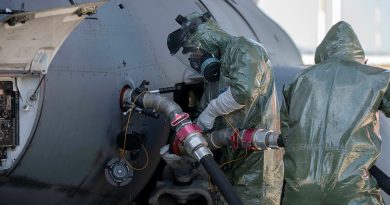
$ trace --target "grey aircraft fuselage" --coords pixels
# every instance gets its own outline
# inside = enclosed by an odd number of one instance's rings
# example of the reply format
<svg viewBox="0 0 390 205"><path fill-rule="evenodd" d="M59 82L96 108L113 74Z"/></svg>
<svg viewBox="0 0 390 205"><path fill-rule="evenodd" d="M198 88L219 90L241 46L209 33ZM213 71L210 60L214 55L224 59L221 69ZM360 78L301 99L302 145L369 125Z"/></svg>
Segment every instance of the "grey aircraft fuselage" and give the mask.
<svg viewBox="0 0 390 205"><path fill-rule="evenodd" d="M147 168L135 172L132 181L124 187L114 187L105 180L104 170L106 163L112 158L118 156L115 140L123 125L123 117L119 105L120 89L127 84L134 88L144 80L150 81L150 89L168 87L184 81L185 67L170 54L166 45L167 35L179 26L174 20L178 14L186 15L194 11L210 11L217 22L229 33L247 37L262 43L268 51L276 77L276 84L281 102L281 86L294 76L303 66L299 52L287 34L274 22L258 9L251 0L188 0L184 1L172 0L112 0L99 7L96 14L86 17L69 35L59 48L45 72L25 75L0 75L0 80L11 81L20 94L18 101L16 116L20 116L19 128L20 142L13 148L3 148L7 154L0 177L0 204L127 204L141 192L155 172L160 160L159 149L167 143L170 130L169 126L162 117L158 119L135 115L129 129L144 134L146 139L144 143L150 157ZM38 11L52 8L70 6L93 1L51 0L5 0L0 2L0 9ZM383 140L384 146L389 145L390 121L381 116ZM385 172L390 173L390 163L380 159L378 164ZM143 166L146 157L142 156L134 162L134 166ZM47 24L42 27L55 35L54 25ZM36 89L38 93L36 101L29 99ZM48 72L40 85L42 74ZM388 150L384 150L382 155L390 154ZM3 19L10 15L2 14L0 18ZM5 49L0 44L0 52ZM20 55L24 53L15 51ZM28 50L27 44L24 51Z"/></svg>

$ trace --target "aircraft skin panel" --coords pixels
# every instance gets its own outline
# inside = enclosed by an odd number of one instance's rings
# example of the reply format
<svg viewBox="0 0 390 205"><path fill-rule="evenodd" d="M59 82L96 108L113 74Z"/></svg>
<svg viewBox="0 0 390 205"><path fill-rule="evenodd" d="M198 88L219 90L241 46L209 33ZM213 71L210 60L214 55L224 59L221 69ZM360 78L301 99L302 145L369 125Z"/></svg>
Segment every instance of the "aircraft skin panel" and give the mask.
<svg viewBox="0 0 390 205"><path fill-rule="evenodd" d="M390 119L385 117L381 112L380 117L380 131L382 139L382 144L381 153L377 161L376 165L388 176L390 176L390 162L389 158L390 154ZM382 190L382 195L386 203L386 204L390 204L390 196L385 193Z"/></svg>
<svg viewBox="0 0 390 205"><path fill-rule="evenodd" d="M219 19L223 20L220 24L224 29L235 35L244 35L263 44L269 54L273 66L275 67L291 65L301 65L303 64L298 50L291 40L289 36L274 22L249 1L219 0L201 0L207 8L208 7L218 22Z"/></svg>
<svg viewBox="0 0 390 205"><path fill-rule="evenodd" d="M48 73L45 85L45 99L41 118L34 139L22 160L10 176L18 178L26 178L36 182L42 182L67 187L67 186L86 187L85 189L97 193L106 194L111 192L112 186L105 180L102 166L112 157L116 155L114 143L116 135L119 133L121 124L121 113L119 109L119 90L126 83L136 86L145 78L153 82L158 82L166 78L158 68L151 54L152 50L148 46L144 33L129 21L129 15L115 18L109 18L100 23L100 15L107 16L113 13L113 9L120 10L117 4L111 4L100 9L95 19L87 19L70 35L51 64L52 71ZM147 136L148 141L146 146L150 146L154 156L158 156L159 147L165 144L169 130L166 125L159 120L149 119L147 124L144 119L138 119L142 124L136 127ZM150 159L150 168L143 172L141 177L134 176L133 186L127 188L127 193L132 192L135 196L148 180L144 179L150 177L159 161L159 157ZM127 20L116 24L116 19ZM132 51L134 47L139 49ZM128 42L129 38L134 40Z"/></svg>
<svg viewBox="0 0 390 205"><path fill-rule="evenodd" d="M256 41L260 41L259 40L255 33L251 29L248 25L245 19L241 18L235 9L224 0L202 0L201 2L206 6L213 15L216 20L223 29L230 34L237 36L243 35L247 37Z"/></svg>
<svg viewBox="0 0 390 205"><path fill-rule="evenodd" d="M201 7L196 0L189 0L184 4L180 4L174 0L147 0L142 2L131 1L127 1L122 4L126 7L122 10L128 10L132 17L140 26L144 33L145 41L147 41L153 52L149 57L154 59L156 63L156 68L161 71L161 76L164 80L151 83L151 88L153 89L170 86L184 81L183 74L186 68L173 56L171 56L167 48L167 35L174 30L178 29L179 24L174 21L178 14L186 15L195 11L202 12Z"/></svg>
<svg viewBox="0 0 390 205"><path fill-rule="evenodd" d="M86 190L80 190L68 189L67 187L51 186L46 185L42 184L31 184L27 181L19 182L21 181L15 181L7 180L7 186L2 186L1 189L2 192L8 194L1 194L1 203L5 205L48 205L69 204L73 204L77 205L82 204L102 204L129 205L128 201L130 197L122 197L124 193L116 190L112 188L111 194L115 196L115 194L119 197L113 197L105 195L100 195L92 193Z"/></svg>
<svg viewBox="0 0 390 205"><path fill-rule="evenodd" d="M41 72L46 73L48 66L58 49L66 38L80 22L84 19L86 15L76 14L78 10L86 8L95 10L98 5L89 4L85 4L78 7L67 7L37 12L31 12L19 13L4 19L0 27L0 33L2 37L0 41L1 46L0 51L0 72L8 74L16 74L20 73L24 74L28 72Z"/></svg>
<svg viewBox="0 0 390 205"><path fill-rule="evenodd" d="M62 189L71 188L76 193L84 191L106 195L114 198L136 196L145 185L161 158L157 157L151 158L147 169L141 172L135 172L133 181L130 185L119 190L115 190L105 179L103 165L112 157L117 156L114 142L122 124L119 106L119 90L126 82L134 87L145 79L152 81L151 87L158 88L164 86L172 86L172 82L181 82L181 75L176 79L169 80L172 76L165 73L156 62L150 42L139 22L128 13L118 17L112 15L119 12L118 1L109 5L103 6L94 17L83 21L69 37L59 51L50 66L51 71L47 75L44 86L44 102L39 125L29 148L20 162L10 175L15 180L29 181L35 191L40 184L46 185L49 190L58 187ZM141 133L145 134L147 139L146 146L152 156L158 156L159 150L167 141L169 129L162 117L158 120L135 116L134 120L139 124L134 126ZM80 204L72 194L69 204ZM53 195L53 203L64 200ZM138 160L134 166L142 166L144 161ZM6 193L6 189L2 189L2 193ZM36 196L29 195L33 200ZM99 18L104 15L109 18ZM164 52L168 53L165 45ZM44 192L43 188L38 192ZM22 182L19 186L24 186Z"/></svg>
<svg viewBox="0 0 390 205"><path fill-rule="evenodd" d="M99 163L107 157L100 153L107 153L110 148L110 139L116 135L106 135L119 129L120 123L119 119L120 113L115 105L114 98L111 97L114 91L109 84L115 80L112 75L80 72L69 72L53 71L48 74L45 86L45 97L40 122L31 145L27 150L24 157L12 173L12 176L23 177L27 177L39 181L45 181L49 183L78 186L94 167L93 162ZM97 95L92 98L91 95ZM107 119L111 119L108 123ZM114 130L106 130L110 128Z"/></svg>
<svg viewBox="0 0 390 205"><path fill-rule="evenodd" d="M30 142L41 112L41 104L43 95L41 95L44 85L44 78L40 76L47 73L49 65L58 49L66 38L72 31L86 16L84 13L76 14L78 11L87 10L94 12L102 3L95 4L83 4L79 6L56 8L43 11L19 13L4 18L0 27L1 44L0 53L0 72L2 102L2 124L11 128L5 128L0 131L6 140L1 142L2 159L0 163L0 173L6 173L11 171L23 155L24 151ZM5 86L8 82L12 84L10 90ZM14 139L14 142L10 143L10 138ZM13 113L17 113L15 117ZM10 111L7 107L10 106Z"/></svg>
<svg viewBox="0 0 390 205"><path fill-rule="evenodd" d="M273 66L278 67L278 66L297 65L303 65L303 63L298 49L295 45L292 40L287 34L279 25L266 15L249 1L243 1L229 0L236 8L245 19L250 22L253 29L259 38L261 43L264 45L268 52ZM274 72L278 72L276 68Z"/></svg>
<svg viewBox="0 0 390 205"><path fill-rule="evenodd" d="M58 54L51 64L51 68L58 71L67 72L106 73L104 74L112 73L116 65L121 65L122 62L117 62L115 63L112 57L113 54L108 40L107 29L103 28L99 20L87 19L83 21L67 39L59 51ZM102 7L98 12L102 9L106 7Z"/></svg>

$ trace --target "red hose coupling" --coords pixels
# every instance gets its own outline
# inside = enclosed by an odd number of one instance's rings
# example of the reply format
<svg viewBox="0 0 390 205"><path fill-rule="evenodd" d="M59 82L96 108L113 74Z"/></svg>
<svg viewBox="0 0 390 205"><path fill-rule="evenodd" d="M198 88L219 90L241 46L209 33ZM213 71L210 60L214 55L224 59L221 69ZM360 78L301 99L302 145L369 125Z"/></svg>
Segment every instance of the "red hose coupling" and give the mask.
<svg viewBox="0 0 390 205"><path fill-rule="evenodd" d="M177 131L176 136L172 144L171 149L174 154L179 155L182 153L180 147L180 146L185 140L185 139L193 133L197 132L201 134L202 130L197 124L186 124Z"/></svg>
<svg viewBox="0 0 390 205"><path fill-rule="evenodd" d="M234 130L231 136L230 135L230 140L232 143L232 148L235 150L239 148L239 132L238 130Z"/></svg>
<svg viewBox="0 0 390 205"><path fill-rule="evenodd" d="M240 143L242 147L252 151L259 150L254 146L253 145L253 139L254 135L257 130L258 129L246 129L242 131L240 139Z"/></svg>
<svg viewBox="0 0 390 205"><path fill-rule="evenodd" d="M171 122L171 126L174 127L175 127L179 124L185 120L189 118L189 114L187 113L183 113L179 114L175 114L175 119Z"/></svg>
<svg viewBox="0 0 390 205"><path fill-rule="evenodd" d="M175 138L170 147L172 153L176 155L181 155L182 151L181 153L180 144L181 144L177 138Z"/></svg>

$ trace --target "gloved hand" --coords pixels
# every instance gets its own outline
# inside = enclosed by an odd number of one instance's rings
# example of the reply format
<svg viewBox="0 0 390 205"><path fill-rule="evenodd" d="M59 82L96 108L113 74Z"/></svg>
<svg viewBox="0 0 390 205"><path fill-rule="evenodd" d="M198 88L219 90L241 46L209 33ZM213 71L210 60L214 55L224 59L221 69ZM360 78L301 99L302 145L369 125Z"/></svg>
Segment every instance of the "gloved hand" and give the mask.
<svg viewBox="0 0 390 205"><path fill-rule="evenodd" d="M215 121L215 118L218 116L214 116L212 112L211 114L207 108L199 115L199 117L197 119L197 125L202 128L203 131L207 131L211 129L212 128Z"/></svg>
<svg viewBox="0 0 390 205"><path fill-rule="evenodd" d="M216 117L223 115L225 115L238 109L240 109L245 106L240 104L236 102L231 93L230 86L225 92L221 93L218 97L210 102L206 108L200 115L198 118L197 123L204 131L207 131L213 128L213 127Z"/></svg>

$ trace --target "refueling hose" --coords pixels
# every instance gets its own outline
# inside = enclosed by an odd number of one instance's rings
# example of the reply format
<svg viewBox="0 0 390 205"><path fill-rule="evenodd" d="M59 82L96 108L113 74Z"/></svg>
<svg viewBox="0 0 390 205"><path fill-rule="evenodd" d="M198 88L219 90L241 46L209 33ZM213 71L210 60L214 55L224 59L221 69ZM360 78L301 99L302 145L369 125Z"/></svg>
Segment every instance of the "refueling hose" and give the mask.
<svg viewBox="0 0 390 205"><path fill-rule="evenodd" d="M240 130L236 136L231 128L225 128L223 129L217 130L209 134L208 133L207 141L211 149L218 149L222 147L231 146L236 149L249 149L254 151L258 151L270 149L276 149L284 147L283 137L280 134L265 130L261 129L254 129ZM376 179L380 188L386 193L390 196L390 177L385 174L384 172L374 165L369 171L372 176Z"/></svg>
<svg viewBox="0 0 390 205"><path fill-rule="evenodd" d="M223 195L228 204L233 205L243 205L243 203L239 197L234 189L226 178L224 174L219 167L217 163L216 163L211 155L205 155L200 161L200 162L206 170L217 186L219 190Z"/></svg>
<svg viewBox="0 0 390 205"><path fill-rule="evenodd" d="M235 205L243 205L243 203L236 192L215 161L211 154L207 154L200 158L200 162L206 170L224 197L228 204ZM176 115L184 113L183 112L180 107L174 102L168 98L162 96L158 94L152 94L146 93L143 98L143 103L144 107L153 108L160 112L165 114L172 122ZM189 123L187 118L186 123Z"/></svg>
<svg viewBox="0 0 390 205"><path fill-rule="evenodd" d="M375 166L371 167L369 171L371 175L375 176L374 177L377 181L378 185L383 191L389 195L390 195L390 177L388 176L381 170L376 166L374 165Z"/></svg>
<svg viewBox="0 0 390 205"><path fill-rule="evenodd" d="M190 119L184 119L174 126L172 122L176 121L178 117L184 116L181 107L169 98L158 94L145 92L144 94L134 94L130 88L131 87L123 87L121 95L121 103L135 104L140 107L147 108L152 108L161 113L165 114L170 120L172 126L176 128L176 132L180 132L189 135L180 140L179 140L183 149L190 155L198 159L210 176L229 205L243 205L243 203L232 186L223 173L213 158L211 152L207 147L207 142L203 142L199 137L201 135L194 127ZM264 150L264 149L284 147L283 141L280 135L262 130L243 130L241 136L244 138L234 138L238 141L233 140L235 145L246 149L249 148L253 150ZM231 146L232 142L229 133L233 133L229 128L224 130L215 131L213 136L208 139L212 149L217 149L224 146ZM390 196L390 178L382 171L378 167L374 166L370 170L370 172L378 182L378 186Z"/></svg>
<svg viewBox="0 0 390 205"><path fill-rule="evenodd" d="M156 93L151 93L144 91L141 93L132 93L132 89L124 90L123 95L121 98L129 104L133 103L138 106L144 108L152 108L168 117L172 127L174 127L176 131L175 145L176 149L172 150L174 154L187 154L197 159L204 167L229 205L243 205L243 203L236 192L215 161L212 156L212 152L207 148L207 144L196 124L195 124L188 118L188 114L183 112L180 106L175 103L174 101L169 98Z"/></svg>

